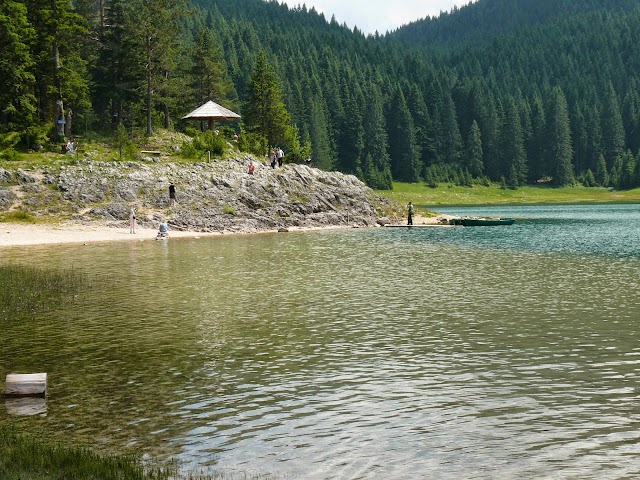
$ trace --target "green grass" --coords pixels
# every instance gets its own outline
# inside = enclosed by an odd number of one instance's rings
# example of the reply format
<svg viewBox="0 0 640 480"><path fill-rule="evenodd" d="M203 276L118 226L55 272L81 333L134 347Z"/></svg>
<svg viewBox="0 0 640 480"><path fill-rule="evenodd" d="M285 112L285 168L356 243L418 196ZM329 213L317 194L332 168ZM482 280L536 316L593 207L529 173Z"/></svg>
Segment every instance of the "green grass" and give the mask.
<svg viewBox="0 0 640 480"><path fill-rule="evenodd" d="M120 161L118 149L113 146L114 140L113 136L93 133L86 137L78 137L78 154L62 154L58 144L47 144L41 152L25 151L17 152L10 161L0 158L0 167L9 170L25 169L30 170L46 167L59 167L63 165L75 164L79 160L87 157L94 161ZM162 129L156 129L153 137L148 138L138 131L132 144L132 153L138 153L149 145L161 150L168 158L163 157L163 161L168 161L179 164L190 164L208 161L207 152L201 152L195 156L188 156L188 152L178 153L173 153L171 147L175 145L182 147L185 136L179 136L174 132ZM238 152L235 147L228 147L226 142L230 142L230 138L225 137L224 150L223 154L211 155L211 162L219 159L224 160L236 156ZM122 161L128 161L135 160L135 155L123 155Z"/></svg>
<svg viewBox="0 0 640 480"><path fill-rule="evenodd" d="M106 457L99 456L88 449L80 447L68 447L57 445L50 445L40 440L27 435L17 433L13 428L3 427L0 431L0 478L5 480L82 479L106 479L156 480L172 478L172 473L170 469L156 468L146 469L137 457L122 457L118 456Z"/></svg>
<svg viewBox="0 0 640 480"><path fill-rule="evenodd" d="M231 480L235 479L252 480L275 480L279 477L272 474L248 473L227 474L223 472L204 474L189 472L179 473L179 465L173 461L162 465L154 463L143 462L138 455L100 455L85 447L64 445L59 443L52 444L39 435L19 433L13 426L0 426L0 479L5 480L175 480Z"/></svg>
<svg viewBox="0 0 640 480"><path fill-rule="evenodd" d="M396 182L392 191L377 191L377 193L395 202L406 204L411 201L420 207L437 210L438 205L455 205L459 206L486 205L559 204L633 203L640 203L640 188L628 191L611 191L604 188L570 187L556 188L549 186L527 186L514 190L503 190L498 185L466 187L442 185L436 188L431 188L424 183L415 184Z"/></svg>
<svg viewBox="0 0 640 480"><path fill-rule="evenodd" d="M12 211L0 214L0 222L7 222L30 223L35 223L36 219L28 212L24 210L20 209L18 210Z"/></svg>

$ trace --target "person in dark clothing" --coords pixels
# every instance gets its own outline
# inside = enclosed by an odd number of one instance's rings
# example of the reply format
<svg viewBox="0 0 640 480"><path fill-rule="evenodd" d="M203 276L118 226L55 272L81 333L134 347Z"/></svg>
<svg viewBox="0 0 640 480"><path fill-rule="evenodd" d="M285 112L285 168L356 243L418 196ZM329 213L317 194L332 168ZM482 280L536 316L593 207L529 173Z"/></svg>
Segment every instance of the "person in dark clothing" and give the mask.
<svg viewBox="0 0 640 480"><path fill-rule="evenodd" d="M170 183L169 188L169 205L172 206L176 203L176 192L175 187L173 183Z"/></svg>
<svg viewBox="0 0 640 480"><path fill-rule="evenodd" d="M411 201L410 201L407 206L408 214L408 221L407 225L413 225L413 222L414 208Z"/></svg>

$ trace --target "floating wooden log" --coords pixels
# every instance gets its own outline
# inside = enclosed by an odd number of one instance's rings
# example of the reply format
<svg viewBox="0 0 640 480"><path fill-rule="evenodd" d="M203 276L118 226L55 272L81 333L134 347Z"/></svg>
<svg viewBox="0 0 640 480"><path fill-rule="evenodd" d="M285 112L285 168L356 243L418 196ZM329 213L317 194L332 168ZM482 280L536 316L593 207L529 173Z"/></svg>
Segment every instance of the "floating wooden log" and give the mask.
<svg viewBox="0 0 640 480"><path fill-rule="evenodd" d="M5 389L5 397L45 397L47 388L47 373L36 373L34 374L8 374L6 378Z"/></svg>

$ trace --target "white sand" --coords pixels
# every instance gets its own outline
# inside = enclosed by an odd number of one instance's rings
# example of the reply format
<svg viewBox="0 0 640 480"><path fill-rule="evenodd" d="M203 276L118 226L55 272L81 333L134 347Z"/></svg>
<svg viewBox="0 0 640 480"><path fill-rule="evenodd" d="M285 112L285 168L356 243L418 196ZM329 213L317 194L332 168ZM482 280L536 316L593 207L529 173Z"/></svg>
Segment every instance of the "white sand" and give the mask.
<svg viewBox="0 0 640 480"><path fill-rule="evenodd" d="M157 229L150 229L136 228L136 234L129 234L129 228L115 228L100 224L92 225L73 224L53 225L6 223L0 223L0 247L49 244L76 243L102 242L109 241L132 241L155 240ZM212 235L218 235L215 233L188 232L178 231L170 231L170 237L196 237Z"/></svg>
<svg viewBox="0 0 640 480"><path fill-rule="evenodd" d="M89 225L70 222L58 225L7 223L0 223L0 247L52 244L80 243L122 241L138 241L155 240L157 229L136 228L136 234L129 234L129 228L115 228L96 222ZM216 232L201 232L169 230L170 238L199 237L221 235ZM436 225L438 218L427 218L416 215L414 219L414 225ZM325 227L309 228L291 227L287 230L292 232L299 231L350 228L345 226ZM273 231L268 231L260 233L268 233Z"/></svg>

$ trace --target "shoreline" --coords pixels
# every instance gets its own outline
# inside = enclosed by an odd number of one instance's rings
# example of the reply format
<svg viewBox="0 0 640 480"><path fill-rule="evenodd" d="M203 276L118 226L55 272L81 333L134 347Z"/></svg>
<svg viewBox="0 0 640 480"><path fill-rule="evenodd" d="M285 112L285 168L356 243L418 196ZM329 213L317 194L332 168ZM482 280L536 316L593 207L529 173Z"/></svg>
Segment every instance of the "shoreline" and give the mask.
<svg viewBox="0 0 640 480"><path fill-rule="evenodd" d="M155 241L158 229L136 228L136 234L130 234L128 227L114 227L107 224L98 222L87 224L69 222L57 224L26 224L14 222L0 223L0 248L43 245L70 244L84 244L101 242L146 241ZM250 235L270 233L279 233L276 229L251 232L206 232L173 230L170 227L169 238L196 238L229 235ZM307 227L290 227L286 229L288 233L326 230L349 229L354 227L347 225L333 225L331 226ZM414 219L414 225L427 225L438 226L437 217L426 218L417 215Z"/></svg>

